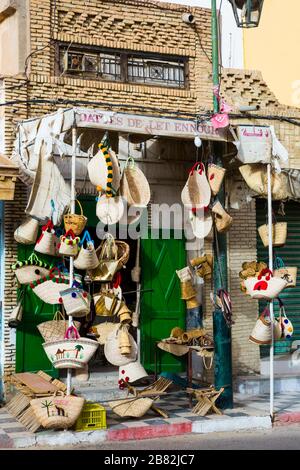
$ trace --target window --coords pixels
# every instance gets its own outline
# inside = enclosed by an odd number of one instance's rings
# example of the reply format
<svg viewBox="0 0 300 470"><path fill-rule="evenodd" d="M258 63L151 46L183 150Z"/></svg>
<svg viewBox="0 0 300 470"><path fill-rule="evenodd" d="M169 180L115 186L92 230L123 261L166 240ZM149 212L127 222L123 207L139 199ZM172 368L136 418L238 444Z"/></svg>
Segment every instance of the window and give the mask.
<svg viewBox="0 0 300 470"><path fill-rule="evenodd" d="M188 62L186 57L173 57L162 55L156 55L140 53L131 53L120 51L102 50L95 48L92 49L79 46L75 47L60 44L58 47L59 65L57 72L59 74L77 75L84 78L90 78L103 80L145 84L177 88L187 88L187 68Z"/></svg>

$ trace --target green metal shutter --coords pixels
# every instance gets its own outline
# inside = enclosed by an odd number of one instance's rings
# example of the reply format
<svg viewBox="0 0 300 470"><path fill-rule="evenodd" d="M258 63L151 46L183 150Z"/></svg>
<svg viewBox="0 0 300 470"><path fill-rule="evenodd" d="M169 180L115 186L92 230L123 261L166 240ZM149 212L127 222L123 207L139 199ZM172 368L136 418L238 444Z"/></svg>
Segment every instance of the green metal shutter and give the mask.
<svg viewBox="0 0 300 470"><path fill-rule="evenodd" d="M285 216L278 215L279 202L273 202L273 209L277 222L282 222L286 221L288 225L288 234L286 244L282 247L274 247L274 256L278 256L282 258L286 266L298 266L297 280L297 284L295 288L286 289L279 295L285 305L287 316L291 320L294 327L293 341L300 340L300 215L300 204L290 201L284 205ZM267 200L257 200L256 208L257 216L257 227L266 223L267 207ZM258 260L268 262L268 247L264 247L262 242L257 232L257 254ZM261 347L261 356L267 356L269 348L268 347ZM276 316L278 312L278 302L274 301L274 310ZM265 304L260 301L260 312L264 308ZM276 355L276 346L275 353Z"/></svg>

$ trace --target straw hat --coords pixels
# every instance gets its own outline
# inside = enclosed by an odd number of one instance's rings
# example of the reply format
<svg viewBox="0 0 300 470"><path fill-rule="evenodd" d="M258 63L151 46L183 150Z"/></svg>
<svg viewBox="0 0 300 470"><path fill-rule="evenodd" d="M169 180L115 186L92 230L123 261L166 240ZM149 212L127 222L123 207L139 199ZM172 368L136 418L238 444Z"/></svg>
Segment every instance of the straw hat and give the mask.
<svg viewBox="0 0 300 470"><path fill-rule="evenodd" d="M126 355L122 355L119 346L119 340L118 336L119 336L120 329L113 331L107 336L107 340L104 347L104 353L107 360L113 365L118 366L122 366L130 363L136 360L138 351L136 342L135 341L131 334L128 333L130 344L130 353Z"/></svg>
<svg viewBox="0 0 300 470"><path fill-rule="evenodd" d="M99 150L96 155L92 158L88 164L88 170L89 178L92 184L97 187L97 191L105 191L107 195L112 195L118 191L120 184L121 175L120 174L120 169L118 159L115 153L109 148L102 143L99 143Z"/></svg>
<svg viewBox="0 0 300 470"><path fill-rule="evenodd" d="M201 163L196 163L192 168L189 175L187 182L182 191L181 196L182 203L186 206L190 207L191 209L195 207L198 209L208 206L210 202L211 196L211 189L208 181L206 175L204 165Z"/></svg>
<svg viewBox="0 0 300 470"><path fill-rule="evenodd" d="M251 189L261 196L267 197L268 190L267 187L267 170L266 165L262 164L252 164L250 165L242 165L239 169L243 177L250 189ZM272 196L272 200L284 200L290 196L289 189L288 177L285 173L281 172L280 174L273 172L271 180Z"/></svg>
<svg viewBox="0 0 300 470"><path fill-rule="evenodd" d="M142 207L146 207L150 201L151 193L148 181L141 169L138 167L132 158L129 158L126 163L121 180L120 185L120 193L123 198L127 201L128 206Z"/></svg>
<svg viewBox="0 0 300 470"><path fill-rule="evenodd" d="M119 385L123 379L126 382L132 383L137 381L148 376L147 372L146 371L139 361L135 361L127 364L124 366L120 366L119 369Z"/></svg>
<svg viewBox="0 0 300 470"><path fill-rule="evenodd" d="M124 206L122 198L118 196L116 197L108 197L105 195L101 195L98 199L96 206L96 214L99 219L103 224L108 225L113 225L117 223L122 218L124 211Z"/></svg>
<svg viewBox="0 0 300 470"><path fill-rule="evenodd" d="M192 228L193 234L194 234L196 238L202 239L206 237L210 232L212 228L213 222L212 216L209 212L201 210L199 211L190 210L189 213L189 220Z"/></svg>

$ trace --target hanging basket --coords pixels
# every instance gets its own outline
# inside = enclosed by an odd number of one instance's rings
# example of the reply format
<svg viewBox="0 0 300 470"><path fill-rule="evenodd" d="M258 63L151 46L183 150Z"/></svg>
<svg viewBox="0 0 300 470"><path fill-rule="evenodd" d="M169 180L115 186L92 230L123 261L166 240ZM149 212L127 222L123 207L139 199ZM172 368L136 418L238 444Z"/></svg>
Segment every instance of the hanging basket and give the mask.
<svg viewBox="0 0 300 470"><path fill-rule="evenodd" d="M94 245L94 243L90 236L89 232L86 230L81 240L80 244L81 248L77 257L74 261L75 268L82 270L91 270L95 269L99 265L99 261L97 255ZM86 242L86 247L84 247L84 242Z"/></svg>
<svg viewBox="0 0 300 470"><path fill-rule="evenodd" d="M96 351L99 345L99 342L86 338L80 337L75 327L69 327L66 333L65 339L56 341L43 343L43 347L50 361L56 369L72 368L76 369L85 367ZM71 335L75 335L75 339L71 339Z"/></svg>
<svg viewBox="0 0 300 470"><path fill-rule="evenodd" d="M82 214L72 214L71 211L70 206L69 208L67 214L64 215L64 223L65 231L67 232L71 229L75 235L78 236L81 234L85 227L88 219L83 215L83 211L81 203L76 199L76 201L79 206L81 213Z"/></svg>
<svg viewBox="0 0 300 470"><path fill-rule="evenodd" d="M79 417L83 407L85 399L81 397L77 397L70 395L66 396L61 392L57 392L59 395L34 399L30 401L30 405L36 418L45 429L67 429L72 427Z"/></svg>
<svg viewBox="0 0 300 470"><path fill-rule="evenodd" d="M286 287L287 283L286 281L282 279L277 277L273 277L272 272L268 269L264 269L266 270L261 271L257 277L250 277L245 280L244 285L248 293L252 298L257 299L263 299L270 300L276 298L285 287Z"/></svg>
<svg viewBox="0 0 300 470"><path fill-rule="evenodd" d="M57 239L52 221L48 221L46 225L42 227L42 233L36 243L34 250L40 253L45 254L51 256L56 256L57 254Z"/></svg>
<svg viewBox="0 0 300 470"><path fill-rule="evenodd" d="M87 316L90 312L90 306L91 298L89 293L78 287L73 287L60 291L61 298L67 315L78 317L83 317Z"/></svg>
<svg viewBox="0 0 300 470"><path fill-rule="evenodd" d="M38 220L37 220L33 218L29 218L24 222L15 230L14 235L14 239L19 243L28 245L36 243L37 237L38 236L39 224Z"/></svg>
<svg viewBox="0 0 300 470"><path fill-rule="evenodd" d="M287 283L286 288L295 287L296 287L297 279L297 267L286 267L281 257L277 257L275 258L274 267L275 265L274 277L278 277L286 281Z"/></svg>
<svg viewBox="0 0 300 470"><path fill-rule="evenodd" d="M266 345L271 344L272 338L271 323L269 315L269 311L266 309L260 316L255 325L249 338L249 341L261 345ZM279 340L282 336L282 330L280 322L274 318L274 339Z"/></svg>
<svg viewBox="0 0 300 470"><path fill-rule="evenodd" d="M48 276L39 279L31 283L30 287L33 291L40 299L46 303L54 305L60 304L62 302L60 292L62 290L63 285L69 285L69 280L64 278L60 271L56 268L53 268ZM56 272L59 274L54 274Z"/></svg>
<svg viewBox="0 0 300 470"><path fill-rule="evenodd" d="M97 249L96 252L99 262L98 267L94 270L88 271L90 278L94 281L112 281L113 278L116 272L122 268L128 262L130 253L130 249L129 245L125 242L121 241L117 241L111 236L109 236L103 240L101 244Z"/></svg>
<svg viewBox="0 0 300 470"><path fill-rule="evenodd" d="M67 330L69 326L69 320L66 320L63 314L59 311L57 311L54 316L52 320L41 323L37 326L37 328L43 338L45 342L55 341L64 339ZM79 330L80 326L80 322L76 321L72 321L76 329Z"/></svg>
<svg viewBox="0 0 300 470"><path fill-rule="evenodd" d="M287 223L285 222L279 222L281 223L277 223L273 224L272 229L272 234L273 246L282 246L286 243L287 235ZM268 247L269 245L268 225L264 224L266 225L263 225L258 228L258 232L260 236L263 243L264 247Z"/></svg>
<svg viewBox="0 0 300 470"><path fill-rule="evenodd" d="M78 253L79 247L78 247L80 240L79 236L75 236L74 232L72 230L68 230L65 235L61 236L60 238L61 244L60 242L59 254L65 256L76 257Z"/></svg>
<svg viewBox="0 0 300 470"><path fill-rule="evenodd" d="M34 252L28 259L23 261L19 261L12 265L12 269L17 279L20 284L30 284L30 283L48 275L52 266L47 263L40 260Z"/></svg>
<svg viewBox="0 0 300 470"><path fill-rule="evenodd" d="M125 365L136 360L137 356L137 345L132 335L128 333L129 343L130 347L130 351L125 355L121 353L119 346L119 335L122 329L118 328L118 329L113 331L108 335L107 340L104 347L104 353L106 358L112 365L119 366Z"/></svg>

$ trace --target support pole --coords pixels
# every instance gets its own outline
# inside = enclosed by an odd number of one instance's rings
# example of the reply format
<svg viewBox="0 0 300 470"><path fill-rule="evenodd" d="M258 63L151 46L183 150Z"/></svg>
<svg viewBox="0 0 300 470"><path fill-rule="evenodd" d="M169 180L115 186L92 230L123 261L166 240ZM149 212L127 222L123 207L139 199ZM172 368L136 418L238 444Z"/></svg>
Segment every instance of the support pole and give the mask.
<svg viewBox="0 0 300 470"><path fill-rule="evenodd" d="M217 390L224 386L224 391L221 395L218 401L219 406L224 409L233 407L232 367L231 334L231 330L227 325L223 316L221 309L216 308L213 314L213 325L215 349L215 386ZM221 234L215 231L213 251L214 251L214 299L219 289L227 289L227 239L225 234ZM219 47L218 20L216 0L211 0L211 16L212 50L212 65L213 83L214 89L219 87ZM216 164L222 167L223 163L221 158L223 151L223 145L214 141L213 146L213 152ZM218 194L219 201L224 207L225 199L224 183L221 188ZM219 105L218 98L214 92L213 99L213 108L215 114L219 111Z"/></svg>
<svg viewBox="0 0 300 470"><path fill-rule="evenodd" d="M75 190L76 176L76 165L77 143L77 130L75 126L73 126L72 131L72 148L71 171L71 213L75 213L75 202L76 194ZM70 256L69 274L70 278L69 279L69 285L71 288L73 283L74 277L74 258ZM67 371L67 395L71 395L72 379L72 369L68 368ZM73 322L73 317L69 315L69 328Z"/></svg>
<svg viewBox="0 0 300 470"><path fill-rule="evenodd" d="M273 300L271 300L269 306L271 326L271 335L270 358L270 415L272 422L274 417L274 311ZM272 204L271 173L271 165L269 164L267 165L268 187L268 228L269 250L269 268L273 273L273 235Z"/></svg>

